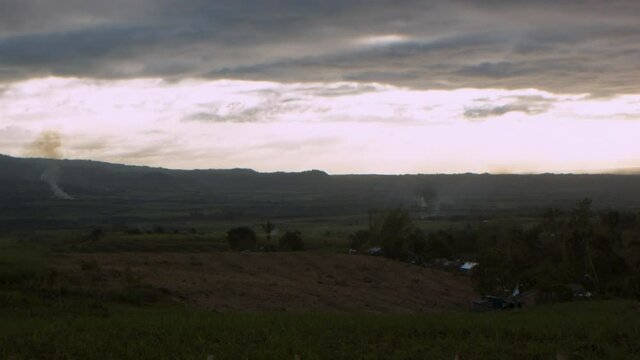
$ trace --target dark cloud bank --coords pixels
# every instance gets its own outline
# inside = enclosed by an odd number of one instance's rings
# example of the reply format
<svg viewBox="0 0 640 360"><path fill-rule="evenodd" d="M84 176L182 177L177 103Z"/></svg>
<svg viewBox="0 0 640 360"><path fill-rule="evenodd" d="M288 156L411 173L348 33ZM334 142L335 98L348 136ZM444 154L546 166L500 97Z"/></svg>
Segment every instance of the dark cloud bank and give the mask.
<svg viewBox="0 0 640 360"><path fill-rule="evenodd" d="M486 0L419 1L415 0L373 1L311 0L233 1L178 0L101 1L95 0L0 0L0 80L5 82L49 75L100 78L162 77L171 80L186 78L225 78L284 81L338 81L377 82L422 89L445 89L465 87L494 88L537 88L559 93L591 93L598 96L640 92L640 0L560 0L556 1ZM357 40L390 34L399 36L403 41L364 45ZM493 112L520 111L504 108Z"/></svg>

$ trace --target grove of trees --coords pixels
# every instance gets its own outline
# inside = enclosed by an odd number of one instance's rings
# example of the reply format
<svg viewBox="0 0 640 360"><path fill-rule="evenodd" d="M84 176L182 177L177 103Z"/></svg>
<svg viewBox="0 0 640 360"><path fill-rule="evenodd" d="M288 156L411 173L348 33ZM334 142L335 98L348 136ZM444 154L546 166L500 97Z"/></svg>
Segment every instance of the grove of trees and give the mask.
<svg viewBox="0 0 640 360"><path fill-rule="evenodd" d="M518 219L496 219L425 232L415 225L408 213L401 210L388 211L371 217L368 228L352 233L349 239L351 248L362 250L372 247L381 247L384 256L397 260L427 263L431 260L444 258L452 260L475 261L479 263L472 273L474 285L479 292L486 294L499 294L519 286L523 289L535 289L559 299L570 296L567 292L567 284L575 284L602 296L640 297L640 217L632 213L625 213L610 209L595 212L590 199L583 199L570 211L548 210L538 218Z"/></svg>

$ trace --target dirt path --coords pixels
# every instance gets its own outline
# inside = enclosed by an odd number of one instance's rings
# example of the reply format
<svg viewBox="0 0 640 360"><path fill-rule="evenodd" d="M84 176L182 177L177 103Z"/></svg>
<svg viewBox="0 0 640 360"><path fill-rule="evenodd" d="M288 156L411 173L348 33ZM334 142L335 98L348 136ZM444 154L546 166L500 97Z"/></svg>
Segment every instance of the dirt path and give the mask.
<svg viewBox="0 0 640 360"><path fill-rule="evenodd" d="M61 254L56 257L57 266L61 269L78 273L80 262L96 262L104 274L116 274L129 271L139 277L141 281L154 287L167 289L176 299L191 305L223 311L272 310L298 311L303 310L339 311L408 312L427 312L439 310L467 309L474 295L469 278L431 269L424 268L376 257L357 255L314 253L221 253L137 253Z"/></svg>

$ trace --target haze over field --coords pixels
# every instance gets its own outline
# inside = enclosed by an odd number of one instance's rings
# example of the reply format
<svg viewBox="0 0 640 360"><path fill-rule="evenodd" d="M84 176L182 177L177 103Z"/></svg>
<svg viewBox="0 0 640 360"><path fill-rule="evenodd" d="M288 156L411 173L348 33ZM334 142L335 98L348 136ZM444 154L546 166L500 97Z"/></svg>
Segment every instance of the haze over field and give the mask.
<svg viewBox="0 0 640 360"><path fill-rule="evenodd" d="M251 168L262 171L322 169L332 173L571 172L617 171L640 166L640 52L636 40L640 34L640 2L629 0L596 1L578 0L546 1L334 1L206 1L202 0L84 1L0 0L0 152L8 155L76 158L176 168ZM33 144L44 138L60 142L55 154L34 150Z"/></svg>

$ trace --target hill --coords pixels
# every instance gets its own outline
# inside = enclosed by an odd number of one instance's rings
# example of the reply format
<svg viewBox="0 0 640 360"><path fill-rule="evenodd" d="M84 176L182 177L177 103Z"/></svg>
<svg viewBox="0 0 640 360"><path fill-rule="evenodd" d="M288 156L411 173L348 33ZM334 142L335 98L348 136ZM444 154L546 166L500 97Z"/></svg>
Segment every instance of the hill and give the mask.
<svg viewBox="0 0 640 360"><path fill-rule="evenodd" d="M469 277L421 267L377 257L326 253L245 253L209 252L205 253L78 253L58 254L55 262L60 272L77 278L73 283L92 284L91 278L100 277L99 287L104 291L117 286L123 272L130 271L143 283L171 294L173 298L188 305L221 311L305 311L408 312L432 312L438 310L467 310L475 296ZM94 271L77 271L78 264L96 264Z"/></svg>
<svg viewBox="0 0 640 360"><path fill-rule="evenodd" d="M330 175L318 170L296 173L262 173L245 169L217 170L179 170L123 165L81 160L26 159L0 156L0 227L4 229L19 229L27 227L75 227L79 225L154 222L182 223L186 222L262 218L341 216L366 213L370 209L404 207L427 217L493 214L502 212L525 213L551 207L571 207L580 198L591 197L597 207L615 207L619 209L634 209L640 207L640 175L499 175L477 174L437 175ZM55 187L75 200L62 200Z"/></svg>

